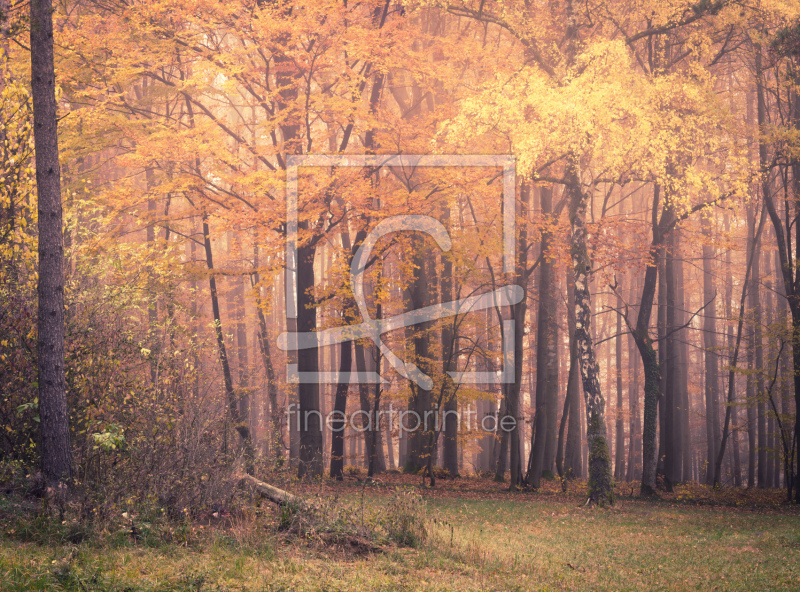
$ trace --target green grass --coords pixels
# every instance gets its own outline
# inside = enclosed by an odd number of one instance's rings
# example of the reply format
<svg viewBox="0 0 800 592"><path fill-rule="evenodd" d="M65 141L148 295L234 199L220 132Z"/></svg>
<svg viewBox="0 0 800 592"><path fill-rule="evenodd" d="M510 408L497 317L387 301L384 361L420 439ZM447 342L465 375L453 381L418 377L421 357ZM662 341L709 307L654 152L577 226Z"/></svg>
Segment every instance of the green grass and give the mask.
<svg viewBox="0 0 800 592"><path fill-rule="evenodd" d="M529 590L800 590L800 515L786 510L695 507L691 505L622 499L610 510L583 509L573 500L556 500L534 494L509 494L490 500L454 496L428 499L431 536L420 549L389 548L385 554L365 558L280 535L270 524L255 519L224 529L194 525L185 542L135 542L121 530L69 538L70 524L34 524L23 537L6 522L0 535L0 591L56 590L97 591L330 591L367 590L406 591ZM380 503L384 496L370 496L370 504Z"/></svg>
<svg viewBox="0 0 800 592"><path fill-rule="evenodd" d="M475 501L463 503L455 498L437 503L439 510L453 526L453 549L463 549L452 554L464 554L485 571L494 572L500 580L517 574L521 589L614 590L775 590L800 589L800 520L796 515L758 514L727 509L707 509L663 504L619 501L613 510L585 510L566 503L494 502Z"/></svg>

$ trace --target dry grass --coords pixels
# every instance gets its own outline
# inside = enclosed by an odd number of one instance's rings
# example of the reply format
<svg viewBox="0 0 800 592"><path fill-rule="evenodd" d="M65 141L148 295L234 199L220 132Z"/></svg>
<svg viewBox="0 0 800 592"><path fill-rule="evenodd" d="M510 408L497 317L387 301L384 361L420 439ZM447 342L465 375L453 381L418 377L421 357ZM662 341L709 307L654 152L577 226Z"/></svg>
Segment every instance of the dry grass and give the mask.
<svg viewBox="0 0 800 592"><path fill-rule="evenodd" d="M724 503L705 489L678 490L668 501L645 502L623 496L611 510L580 509L582 494L578 486L564 495L556 484L539 493L507 493L489 481L443 481L444 488L424 492L429 519L429 539L416 550L387 545L384 553L361 558L340 547L324 546L277 531L278 516L270 510L260 516L254 512L185 526L181 537L133 541L123 522L75 542L56 536L62 524L35 542L26 542L13 530L11 512L5 512L0 535L0 590L154 591L381 590L435 591L504 590L800 590L800 517L794 507L775 506L772 495L761 493L755 504ZM383 486L355 483L315 485L315 493L337 494L351 503L375 509L386 503L390 482Z"/></svg>

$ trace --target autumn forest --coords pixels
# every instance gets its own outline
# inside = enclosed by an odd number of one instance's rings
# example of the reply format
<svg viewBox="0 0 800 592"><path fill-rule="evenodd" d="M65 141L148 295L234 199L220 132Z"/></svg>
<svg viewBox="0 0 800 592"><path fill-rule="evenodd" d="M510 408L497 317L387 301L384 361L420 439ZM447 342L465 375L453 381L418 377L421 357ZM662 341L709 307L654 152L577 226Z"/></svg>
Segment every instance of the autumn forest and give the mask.
<svg viewBox="0 0 800 592"><path fill-rule="evenodd" d="M421 0L417 2L304 0L0 0L0 486L0 589L134 590L291 589L455 589L647 589L643 549L615 546L662 519L668 541L657 569L675 589L707 589L723 573L744 590L788 589L797 585L800 362L800 4L795 0ZM745 511L738 532L766 565L728 557L732 542L710 543L730 509ZM177 548L192 567L131 577L116 561L136 546L155 566ZM552 524L537 536L522 531L510 538L556 558L521 560L513 542L492 538L542 509ZM708 560L697 567L682 565L699 539L707 542ZM684 522L699 524L687 549L673 526ZM345 574L341 554L373 557ZM614 567L589 553L587 540L622 563ZM237 577L210 566L254 562ZM573 533L545 546L546 532Z"/></svg>

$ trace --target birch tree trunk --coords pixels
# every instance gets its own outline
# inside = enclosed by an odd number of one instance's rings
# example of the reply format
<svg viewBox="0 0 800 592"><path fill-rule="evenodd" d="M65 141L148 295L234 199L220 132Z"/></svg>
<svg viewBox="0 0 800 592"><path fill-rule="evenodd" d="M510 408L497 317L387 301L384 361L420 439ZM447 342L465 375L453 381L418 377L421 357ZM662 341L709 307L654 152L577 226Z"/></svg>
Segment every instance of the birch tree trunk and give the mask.
<svg viewBox="0 0 800 592"><path fill-rule="evenodd" d="M589 452L588 464L589 474L588 492L589 502L600 506L613 503L614 498L610 456L606 437L605 414L605 402L601 391L599 377L599 368L596 361L591 332L591 297L589 289L590 274L592 269L587 244L586 211L589 196L582 190L577 162L572 162L568 171L570 199L571 242L570 246L572 263L575 275L575 302L576 324L575 338L583 385L587 417L587 441Z"/></svg>

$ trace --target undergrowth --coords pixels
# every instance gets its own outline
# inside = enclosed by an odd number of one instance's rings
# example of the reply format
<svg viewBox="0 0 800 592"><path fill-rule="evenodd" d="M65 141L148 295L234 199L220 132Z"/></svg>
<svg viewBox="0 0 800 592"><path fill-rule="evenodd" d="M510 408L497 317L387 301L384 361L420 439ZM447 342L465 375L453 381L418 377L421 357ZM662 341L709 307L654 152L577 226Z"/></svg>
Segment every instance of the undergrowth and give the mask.
<svg viewBox="0 0 800 592"><path fill-rule="evenodd" d="M378 547L390 544L409 547L416 547L423 543L427 536L427 521L425 504L420 494L412 488L396 488L385 504L364 503L363 491L359 499L334 497L317 495L298 503L284 505L279 508L278 530L320 542L342 544L358 539Z"/></svg>

